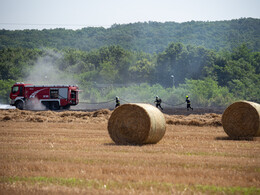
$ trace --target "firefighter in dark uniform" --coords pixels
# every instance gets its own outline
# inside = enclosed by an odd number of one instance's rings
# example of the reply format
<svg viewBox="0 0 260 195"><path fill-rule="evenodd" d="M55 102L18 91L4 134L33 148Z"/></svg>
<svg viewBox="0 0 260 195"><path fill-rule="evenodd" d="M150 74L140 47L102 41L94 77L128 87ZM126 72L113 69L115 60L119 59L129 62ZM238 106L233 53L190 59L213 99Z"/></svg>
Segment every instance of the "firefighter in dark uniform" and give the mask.
<svg viewBox="0 0 260 195"><path fill-rule="evenodd" d="M116 102L115 108L119 106L120 106L120 102L119 97L116 96L116 100L115 98Z"/></svg>
<svg viewBox="0 0 260 195"><path fill-rule="evenodd" d="M191 103L189 98L190 97L186 96L187 107L187 111L190 109L194 110L193 109L191 106Z"/></svg>
<svg viewBox="0 0 260 195"><path fill-rule="evenodd" d="M157 108L160 107L161 110L163 110L162 106L161 108L161 103L162 101L157 95L156 98L154 102L155 103Z"/></svg>

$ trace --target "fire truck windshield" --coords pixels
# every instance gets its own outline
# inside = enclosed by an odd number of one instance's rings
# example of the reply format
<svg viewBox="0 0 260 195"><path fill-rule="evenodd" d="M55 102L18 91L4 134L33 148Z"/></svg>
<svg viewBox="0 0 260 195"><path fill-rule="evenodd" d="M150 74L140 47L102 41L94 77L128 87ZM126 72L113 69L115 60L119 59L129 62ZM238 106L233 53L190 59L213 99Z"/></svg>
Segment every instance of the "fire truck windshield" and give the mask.
<svg viewBox="0 0 260 195"><path fill-rule="evenodd" d="M12 93L14 93L18 92L19 88L18 86L14 86L12 89Z"/></svg>

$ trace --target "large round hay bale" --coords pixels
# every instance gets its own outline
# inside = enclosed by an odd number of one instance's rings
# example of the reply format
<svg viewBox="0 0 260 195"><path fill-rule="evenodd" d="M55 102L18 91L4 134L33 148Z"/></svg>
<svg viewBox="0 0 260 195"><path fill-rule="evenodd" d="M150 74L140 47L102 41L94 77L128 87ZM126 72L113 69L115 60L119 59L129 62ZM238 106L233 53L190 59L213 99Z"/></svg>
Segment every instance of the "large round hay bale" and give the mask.
<svg viewBox="0 0 260 195"><path fill-rule="evenodd" d="M165 120L164 116L159 109L149 104L125 104L120 106L114 110L109 119L108 124L108 130L109 134L113 141L117 144L131 144L136 145L149 144L153 144L159 142L163 137L166 131Z"/></svg>
<svg viewBox="0 0 260 195"><path fill-rule="evenodd" d="M229 136L233 138L250 137L260 136L260 105L256 103L247 101L239 101L230 105L224 112L222 116L222 123L224 130Z"/></svg>

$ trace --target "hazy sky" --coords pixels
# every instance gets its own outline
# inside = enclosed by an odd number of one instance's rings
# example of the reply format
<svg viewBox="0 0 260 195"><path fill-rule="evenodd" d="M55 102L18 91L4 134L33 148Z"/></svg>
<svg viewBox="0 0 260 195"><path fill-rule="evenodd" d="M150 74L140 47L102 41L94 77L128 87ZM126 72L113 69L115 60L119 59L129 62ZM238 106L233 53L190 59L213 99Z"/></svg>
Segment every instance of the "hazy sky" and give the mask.
<svg viewBox="0 0 260 195"><path fill-rule="evenodd" d="M247 17L260 18L260 0L0 0L0 29L44 29L57 28L80 29L84 27L95 26L102 26L107 28L114 24L121 24L154 21L161 22L172 21L176 22L197 21L214 21L236 19L243 17Z"/></svg>

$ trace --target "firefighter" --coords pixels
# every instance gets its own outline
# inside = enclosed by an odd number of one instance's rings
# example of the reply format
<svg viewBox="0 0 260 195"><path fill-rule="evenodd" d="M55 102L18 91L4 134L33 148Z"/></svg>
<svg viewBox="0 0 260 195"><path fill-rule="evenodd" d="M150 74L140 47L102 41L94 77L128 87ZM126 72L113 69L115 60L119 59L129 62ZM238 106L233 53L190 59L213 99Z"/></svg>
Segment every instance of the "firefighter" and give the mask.
<svg viewBox="0 0 260 195"><path fill-rule="evenodd" d="M187 106L187 110L188 112L190 108L191 109L193 110L192 106L191 108L191 103L189 98L187 94L186 98Z"/></svg>
<svg viewBox="0 0 260 195"><path fill-rule="evenodd" d="M164 109L161 107L161 103L162 101L157 95L156 98L154 102L155 104L156 102L156 107L158 108L159 106L162 111Z"/></svg>
<svg viewBox="0 0 260 195"><path fill-rule="evenodd" d="M115 101L116 99L116 103L115 108L119 106L120 106L120 101L118 96L116 96Z"/></svg>

